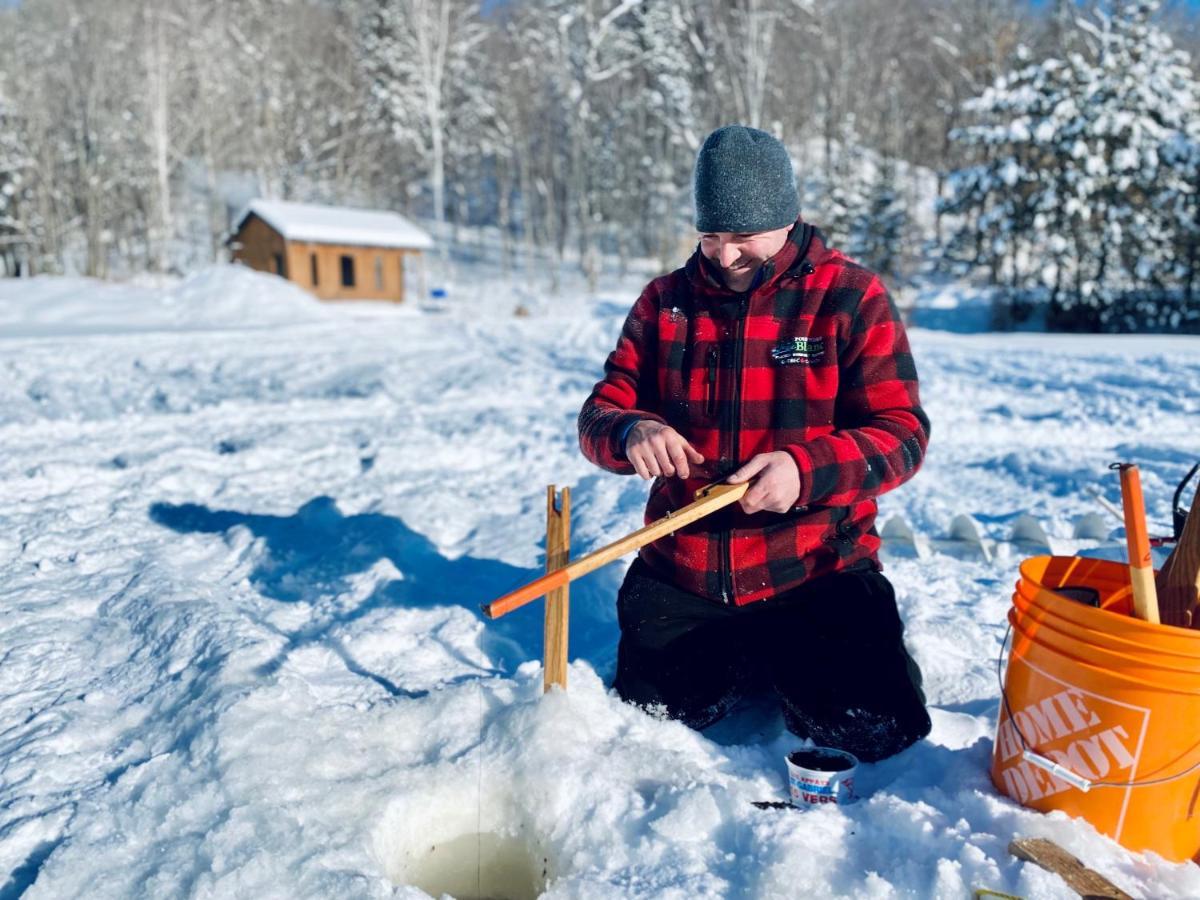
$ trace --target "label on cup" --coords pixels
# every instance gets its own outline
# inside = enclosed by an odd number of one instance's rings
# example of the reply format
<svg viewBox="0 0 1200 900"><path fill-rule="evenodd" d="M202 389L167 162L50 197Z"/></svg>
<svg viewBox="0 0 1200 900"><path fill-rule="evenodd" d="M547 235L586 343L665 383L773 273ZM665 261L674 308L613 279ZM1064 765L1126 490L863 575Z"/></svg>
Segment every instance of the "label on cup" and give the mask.
<svg viewBox="0 0 1200 900"><path fill-rule="evenodd" d="M792 799L809 804L839 803L839 791L848 795L841 803L853 796L853 778L838 781L822 782L808 778L790 779Z"/></svg>

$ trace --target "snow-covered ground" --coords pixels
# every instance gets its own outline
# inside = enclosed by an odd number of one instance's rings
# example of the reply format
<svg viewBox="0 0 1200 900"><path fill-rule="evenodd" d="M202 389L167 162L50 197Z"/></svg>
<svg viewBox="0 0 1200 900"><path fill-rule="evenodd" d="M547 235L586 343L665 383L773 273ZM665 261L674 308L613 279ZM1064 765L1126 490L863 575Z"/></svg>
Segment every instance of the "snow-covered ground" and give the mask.
<svg viewBox="0 0 1200 900"><path fill-rule="evenodd" d="M624 567L612 566L572 586L570 691L542 697L540 604L485 625L476 607L538 574L546 483L573 485L573 549L577 555L639 525L645 485L592 470L577 453L573 420L611 345L638 284L609 285L598 300L543 301L527 319L510 315L519 287L461 277L444 313L363 305L321 306L272 277L216 268L160 291L59 278L0 285L0 897L417 897L446 891L460 897L967 897L976 886L1032 897L1074 897L1057 878L1008 857L1014 835L1050 836L1138 897L1200 897L1200 867L1127 853L1080 821L1025 810L994 791L987 775L999 693L994 666L1021 548L1006 541L1018 516L1029 512L1044 525L1056 550L1073 551L1072 522L1099 507L1088 486L1118 498L1111 460L1139 461L1152 522L1167 530L1171 488L1200 452L1200 339L957 334L914 329L913 340L934 435L925 469L883 502L881 522L900 515L922 536L944 537L955 514L970 513L997 544L990 559L934 548L922 558L894 551L886 557L933 708L931 739L860 773L857 804L809 811L757 809L751 801L784 799L784 754L797 745L768 704L752 704L702 735L621 704L607 689L617 641L613 597Z"/></svg>

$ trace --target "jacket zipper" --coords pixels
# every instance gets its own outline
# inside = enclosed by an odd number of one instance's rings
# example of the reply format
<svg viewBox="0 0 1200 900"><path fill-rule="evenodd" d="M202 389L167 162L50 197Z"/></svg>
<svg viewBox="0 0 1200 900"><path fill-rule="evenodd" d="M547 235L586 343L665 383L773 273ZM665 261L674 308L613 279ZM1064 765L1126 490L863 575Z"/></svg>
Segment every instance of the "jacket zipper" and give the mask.
<svg viewBox="0 0 1200 900"><path fill-rule="evenodd" d="M733 389L731 408L729 459L736 465L739 459L742 375L744 327L749 305L749 293L742 300L739 307L734 337L731 373ZM732 574L732 559L731 536L733 511L730 507L727 512L727 526L721 533L721 548L720 558L722 569L724 599L727 604L732 604L735 598Z"/></svg>
<svg viewBox="0 0 1200 900"><path fill-rule="evenodd" d="M719 368L719 360L720 356L719 345L715 344L709 348L707 355L707 362L706 413L710 418L714 416L716 411L716 400L717 390L716 386Z"/></svg>

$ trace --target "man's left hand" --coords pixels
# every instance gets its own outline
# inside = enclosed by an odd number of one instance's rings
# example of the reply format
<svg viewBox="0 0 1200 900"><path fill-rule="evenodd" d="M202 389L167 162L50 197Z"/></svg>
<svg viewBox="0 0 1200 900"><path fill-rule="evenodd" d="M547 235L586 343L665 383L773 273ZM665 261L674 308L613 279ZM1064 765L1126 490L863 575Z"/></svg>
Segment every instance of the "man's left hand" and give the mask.
<svg viewBox="0 0 1200 900"><path fill-rule="evenodd" d="M761 511L788 512L793 508L799 496L800 486L799 470L793 457L787 451L775 451L756 455L741 467L726 480L731 484L739 484L753 479L753 483L738 503L747 514Z"/></svg>

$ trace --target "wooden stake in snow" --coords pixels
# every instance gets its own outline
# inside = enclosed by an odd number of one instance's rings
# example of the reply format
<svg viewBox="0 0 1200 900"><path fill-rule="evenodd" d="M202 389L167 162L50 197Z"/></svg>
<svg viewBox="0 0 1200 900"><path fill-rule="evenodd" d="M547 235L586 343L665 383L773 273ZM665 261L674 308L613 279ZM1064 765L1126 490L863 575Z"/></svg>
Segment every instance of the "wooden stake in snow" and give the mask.
<svg viewBox="0 0 1200 900"><path fill-rule="evenodd" d="M1200 613L1196 610L1200 603L1200 490L1197 490L1177 544L1159 572L1157 578L1157 587L1163 620L1167 624L1185 627L1200 628Z"/></svg>
<svg viewBox="0 0 1200 900"><path fill-rule="evenodd" d="M749 482L735 485L721 483L708 485L697 492L694 502L604 547L542 577L483 606L482 611L487 618L496 619L564 585L654 541L737 501L744 495L749 486Z"/></svg>
<svg viewBox="0 0 1200 900"><path fill-rule="evenodd" d="M544 630L544 691L548 692L554 685L566 690L567 685L569 599L569 584L548 591L546 603ZM560 500L556 495L556 486L550 484L547 491L547 518L546 569L548 574L565 567L569 561L570 539L570 488L563 487Z"/></svg>
<svg viewBox="0 0 1200 900"><path fill-rule="evenodd" d="M1113 466L1120 472L1124 518L1127 538L1135 617L1157 624L1160 620L1149 539L1139 472L1136 464L1120 463Z"/></svg>

